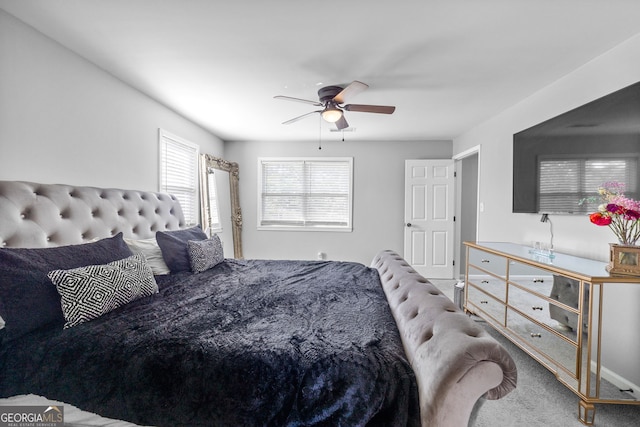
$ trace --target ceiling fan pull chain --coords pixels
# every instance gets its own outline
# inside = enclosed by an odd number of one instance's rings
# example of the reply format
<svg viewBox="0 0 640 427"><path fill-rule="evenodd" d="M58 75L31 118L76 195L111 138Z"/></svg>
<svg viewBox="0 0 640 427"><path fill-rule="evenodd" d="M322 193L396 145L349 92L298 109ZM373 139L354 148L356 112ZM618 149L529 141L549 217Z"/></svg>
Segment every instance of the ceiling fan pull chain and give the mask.
<svg viewBox="0 0 640 427"><path fill-rule="evenodd" d="M322 137L322 119L320 115L319 118L319 137L318 146L318 150L320 150L322 149L321 145Z"/></svg>

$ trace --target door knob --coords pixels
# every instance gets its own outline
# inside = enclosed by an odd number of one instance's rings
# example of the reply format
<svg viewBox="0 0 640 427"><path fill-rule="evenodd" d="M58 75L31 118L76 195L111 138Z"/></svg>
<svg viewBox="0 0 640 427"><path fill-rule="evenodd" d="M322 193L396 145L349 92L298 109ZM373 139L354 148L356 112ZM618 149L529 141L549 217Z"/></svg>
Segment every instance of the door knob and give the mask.
<svg viewBox="0 0 640 427"><path fill-rule="evenodd" d="M411 227L413 225L411 223L407 223L406 225L407 227Z"/></svg>

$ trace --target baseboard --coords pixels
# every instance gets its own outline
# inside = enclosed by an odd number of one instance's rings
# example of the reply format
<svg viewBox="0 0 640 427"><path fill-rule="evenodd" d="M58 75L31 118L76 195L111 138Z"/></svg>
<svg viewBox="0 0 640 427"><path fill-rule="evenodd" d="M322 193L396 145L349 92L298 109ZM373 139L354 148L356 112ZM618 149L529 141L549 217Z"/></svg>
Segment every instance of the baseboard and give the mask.
<svg viewBox="0 0 640 427"><path fill-rule="evenodd" d="M606 380L622 391L624 391L632 396L636 400L640 400L640 386L631 382L625 378L619 375L603 366L602 365L600 371L602 379ZM593 361L591 361L591 366L592 372L596 372L596 363Z"/></svg>

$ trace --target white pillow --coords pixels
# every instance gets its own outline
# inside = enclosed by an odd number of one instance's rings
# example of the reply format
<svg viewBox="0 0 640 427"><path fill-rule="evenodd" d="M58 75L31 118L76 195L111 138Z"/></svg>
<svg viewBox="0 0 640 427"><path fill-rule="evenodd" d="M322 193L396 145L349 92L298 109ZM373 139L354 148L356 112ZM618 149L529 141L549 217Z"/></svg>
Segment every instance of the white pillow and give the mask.
<svg viewBox="0 0 640 427"><path fill-rule="evenodd" d="M132 253L142 253L145 257L154 275L162 275L169 274L170 270L163 258L161 250L155 238L155 237L147 239L138 239L124 238L125 241Z"/></svg>

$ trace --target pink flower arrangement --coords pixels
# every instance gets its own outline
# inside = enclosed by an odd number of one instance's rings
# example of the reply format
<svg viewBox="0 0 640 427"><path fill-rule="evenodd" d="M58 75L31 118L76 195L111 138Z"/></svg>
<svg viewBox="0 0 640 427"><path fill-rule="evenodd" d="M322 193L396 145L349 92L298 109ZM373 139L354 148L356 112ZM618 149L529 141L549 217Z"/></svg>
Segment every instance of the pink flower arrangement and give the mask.
<svg viewBox="0 0 640 427"><path fill-rule="evenodd" d="M613 232L618 239L619 243L626 245L635 245L640 238L640 202L624 196L624 184L617 182L605 182L598 190L599 197L602 202L598 207L598 211L589 215L590 222L599 226L608 226ZM587 200L592 201L596 198L590 198L580 202Z"/></svg>

